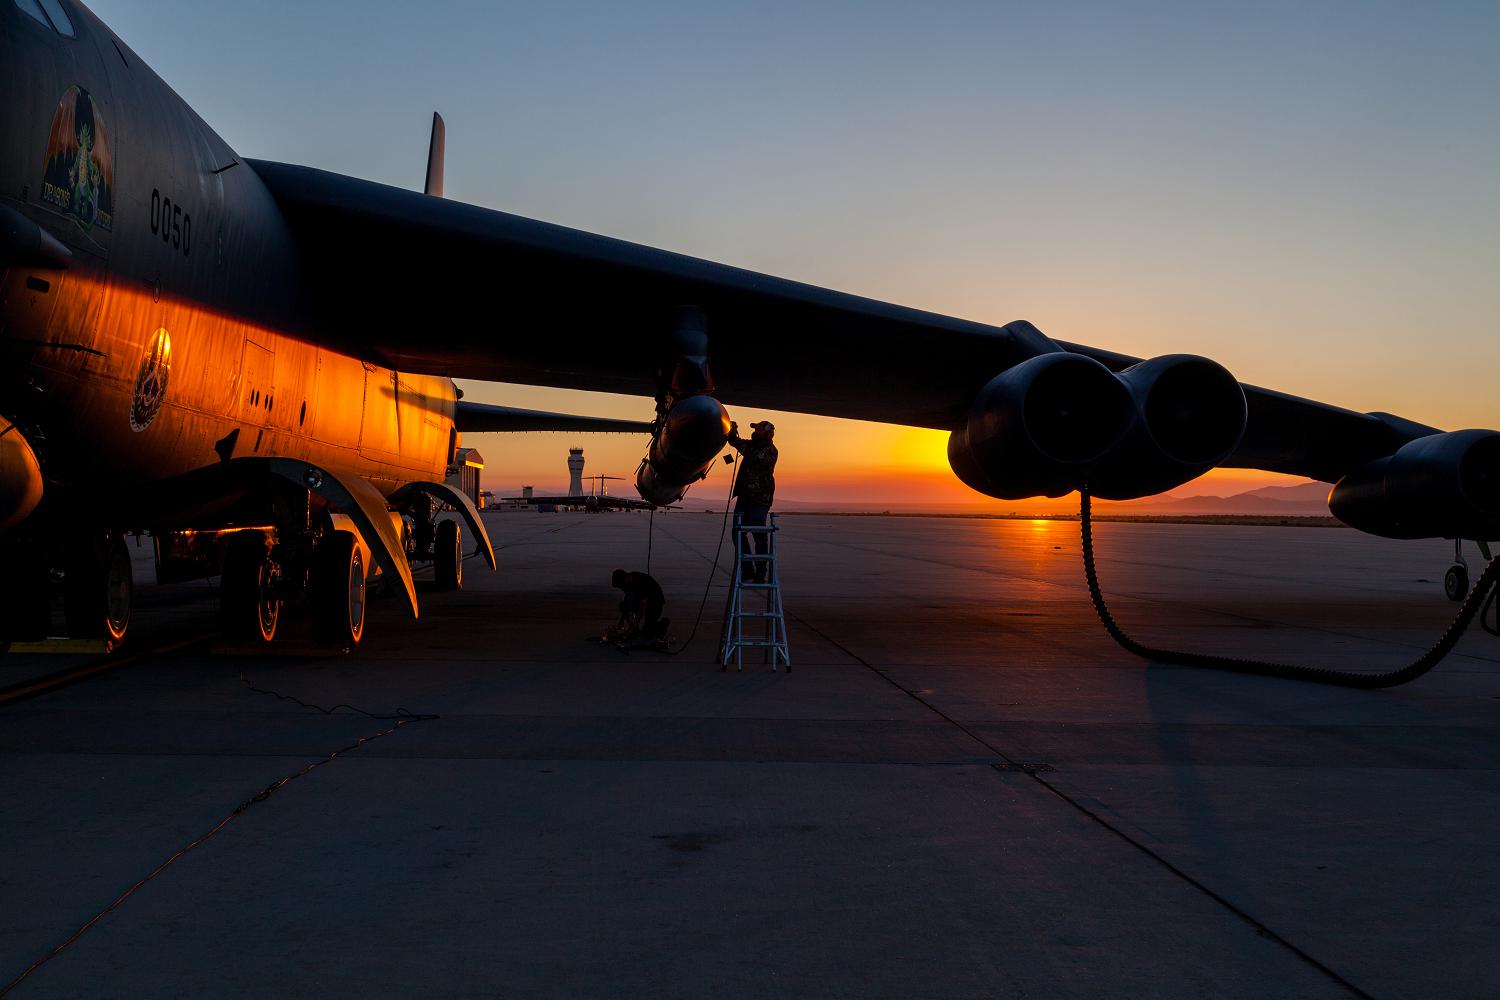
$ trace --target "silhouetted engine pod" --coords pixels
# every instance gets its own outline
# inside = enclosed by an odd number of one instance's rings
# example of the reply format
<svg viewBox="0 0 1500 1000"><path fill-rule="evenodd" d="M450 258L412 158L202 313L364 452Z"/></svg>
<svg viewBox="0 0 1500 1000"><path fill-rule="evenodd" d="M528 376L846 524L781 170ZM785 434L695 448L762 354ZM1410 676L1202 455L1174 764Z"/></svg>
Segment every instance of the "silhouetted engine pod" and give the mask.
<svg viewBox="0 0 1500 1000"><path fill-rule="evenodd" d="M1367 464L1342 478L1333 489L1328 503L1333 514L1343 522L1364 532L1391 538L1410 539L1435 537L1485 539L1500 539L1500 433L1475 429L1436 434L1410 441L1390 456Z"/></svg>
<svg viewBox="0 0 1500 1000"><path fill-rule="evenodd" d="M996 498L1017 499L1038 496L1061 496L1081 486L1095 462L1119 442L1133 422L1135 409L1129 393L1119 379L1101 364L1082 355L1060 352L1034 357L1005 371L983 387L971 407L966 425L949 436L948 455L953 472L968 486Z"/></svg>
<svg viewBox="0 0 1500 1000"><path fill-rule="evenodd" d="M39 503L43 493L43 480L36 456L18 428L8 421L0 421L0 465L0 532L7 530L25 519Z"/></svg>
<svg viewBox="0 0 1500 1000"><path fill-rule="evenodd" d="M1091 493L1105 499L1131 499L1161 493L1196 478L1226 459L1240 442L1247 424L1247 408L1243 388L1224 367L1209 359L1190 355L1168 355L1141 362L1118 374L1134 399L1139 417L1130 433L1090 474Z"/></svg>
<svg viewBox="0 0 1500 1000"><path fill-rule="evenodd" d="M680 500L690 485L703 478L725 445L730 426L727 411L716 398L706 395L695 395L679 400L668 413L663 424L637 474L637 489L643 500L658 505L667 505Z"/></svg>

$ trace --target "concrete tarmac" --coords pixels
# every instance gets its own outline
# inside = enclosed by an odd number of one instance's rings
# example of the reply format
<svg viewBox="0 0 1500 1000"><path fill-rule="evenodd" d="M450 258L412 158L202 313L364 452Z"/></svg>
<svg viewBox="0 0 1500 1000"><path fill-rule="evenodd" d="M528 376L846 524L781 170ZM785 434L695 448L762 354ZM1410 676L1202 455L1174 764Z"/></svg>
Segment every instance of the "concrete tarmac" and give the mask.
<svg viewBox="0 0 1500 1000"><path fill-rule="evenodd" d="M205 834L14 989L14 997L1446 997L1500 996L1500 864L1492 822L1500 809L1500 641L1476 629L1434 673L1402 689L1367 692L1144 663L1117 648L1099 628L1082 582L1076 523L799 515L782 518L781 562L794 672L720 672L713 662L724 589L710 592L704 623L683 655L621 651L589 641L615 617L609 570L646 565L646 515L489 515L502 570L469 561L462 593L424 593L421 620L404 620L394 599L373 604L362 650L334 656L293 634L281 647L243 650L208 641L0 710L0 988ZM1455 611L1440 592L1452 545L1379 541L1342 529L1102 523L1097 529L1102 581L1124 626L1151 643L1376 671L1413 659ZM666 585L676 638L685 640L707 579L721 520L704 512L657 514L650 569ZM140 588L142 644L193 636L213 619L211 587ZM13 655L0 661L0 682L57 669L64 658Z"/></svg>

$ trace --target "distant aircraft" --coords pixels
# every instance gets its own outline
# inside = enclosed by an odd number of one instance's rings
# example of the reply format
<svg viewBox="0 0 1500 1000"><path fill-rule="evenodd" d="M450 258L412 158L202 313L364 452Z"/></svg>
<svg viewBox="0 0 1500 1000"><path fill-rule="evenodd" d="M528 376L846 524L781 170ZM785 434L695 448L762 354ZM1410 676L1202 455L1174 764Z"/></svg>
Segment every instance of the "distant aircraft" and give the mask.
<svg viewBox="0 0 1500 1000"><path fill-rule="evenodd" d="M1221 465L1297 474L1333 483L1331 510L1350 525L1389 537L1500 537L1500 433L1481 429L1446 432L1384 413L1359 413L1239 383L1218 363L1194 355L1140 359L1051 339L1024 320L996 327L891 305L442 199L443 125L435 115L423 194L302 167L242 159L97 18L73 0L0 1L0 137L0 527L2 640L46 633L50 571L62 569L68 633L118 643L128 630L131 582L123 532L152 530L163 581L222 570L224 626L238 635L270 641L285 604L308 605L321 634L348 645L361 640L370 560L397 582L414 615L419 606L396 515L418 492L456 507L491 566L495 557L470 500L441 483L461 431L587 429L650 433L636 487L647 503L672 504L713 465L730 425L724 402L948 430L951 468L970 487L993 497L1061 496L1086 484L1100 498L1133 498L1165 491ZM656 401L652 421L603 420L464 403L452 376L643 395ZM451 527L430 551L441 580L453 581L463 542Z"/></svg>
<svg viewBox="0 0 1500 1000"><path fill-rule="evenodd" d="M591 484L591 491L586 494L582 492L556 496L526 496L505 498L506 502L530 504L539 507L551 507L564 506L583 507L586 511L595 513L611 510L653 510L661 506L647 501L609 495L605 482L611 480L623 481L621 477L599 474L585 477Z"/></svg>

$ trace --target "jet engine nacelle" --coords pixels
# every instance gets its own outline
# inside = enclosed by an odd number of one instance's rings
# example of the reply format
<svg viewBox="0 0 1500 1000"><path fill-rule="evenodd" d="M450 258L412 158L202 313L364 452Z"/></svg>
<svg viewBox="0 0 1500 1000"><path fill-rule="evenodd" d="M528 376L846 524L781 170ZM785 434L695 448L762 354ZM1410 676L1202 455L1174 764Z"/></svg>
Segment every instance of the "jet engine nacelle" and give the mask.
<svg viewBox="0 0 1500 1000"><path fill-rule="evenodd" d="M1340 521L1365 532L1390 538L1409 539L1437 537L1483 539L1500 539L1500 432L1476 429L1434 434L1411 441L1389 456L1369 463L1342 478L1334 487L1329 497L1330 510Z"/></svg>
<svg viewBox="0 0 1500 1000"><path fill-rule="evenodd" d="M1124 383L1100 363L1077 353L1057 352L1037 356L1008 369L985 385L971 406L965 426L951 433L947 447L950 466L961 481L982 493L1004 499L1064 495L1082 485L1095 463L1119 443L1135 421L1135 405Z"/></svg>
<svg viewBox="0 0 1500 1000"><path fill-rule="evenodd" d="M1247 406L1243 388L1230 372L1211 359L1190 355L1168 355L1141 362L1118 374L1133 399L1138 419L1123 440L1089 473L1091 494L1106 499L1132 499L1161 493L1195 479L1229 457L1240 442L1247 424Z"/></svg>
<svg viewBox="0 0 1500 1000"><path fill-rule="evenodd" d="M18 428L9 421L0 421L0 488L0 533L7 530L24 520L40 502L43 492L43 478L38 461L31 447Z"/></svg>
<svg viewBox="0 0 1500 1000"><path fill-rule="evenodd" d="M663 506L677 502L691 485L704 477L725 445L731 424L727 411L716 398L706 395L694 395L681 399L673 405L653 440L649 451L638 470L636 483L639 494L647 502Z"/></svg>

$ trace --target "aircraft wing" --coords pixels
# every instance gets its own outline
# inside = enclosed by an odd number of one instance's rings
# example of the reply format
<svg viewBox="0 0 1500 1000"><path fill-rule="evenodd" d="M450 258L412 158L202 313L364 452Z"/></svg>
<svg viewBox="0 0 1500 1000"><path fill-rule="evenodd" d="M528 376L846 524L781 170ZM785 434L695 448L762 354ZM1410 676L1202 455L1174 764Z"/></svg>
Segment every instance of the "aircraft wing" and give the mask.
<svg viewBox="0 0 1500 1000"><path fill-rule="evenodd" d="M468 432L550 432L629 433L650 434L652 427L651 422L611 418L601 418L460 401L456 405L455 424L458 430Z"/></svg>
<svg viewBox="0 0 1500 1000"><path fill-rule="evenodd" d="M249 161L281 207L311 268L317 337L368 360L403 370L460 377L655 396L655 379L679 307L691 305L705 310L716 393L726 403L944 429L958 429L975 394L994 376L1034 354L1061 348L1090 355L1117 369L1136 360L1104 350L1055 343L1024 320L998 327L907 308L306 167ZM1433 429L1385 415L1365 414L1248 386L1250 421L1243 442L1229 464L1334 480L1345 472Z"/></svg>
<svg viewBox="0 0 1500 1000"><path fill-rule="evenodd" d="M1246 432L1235 452L1223 464L1228 467L1260 469L1334 482L1353 467L1389 454L1407 442L1439 430L1385 413L1362 413L1244 383L1248 413ZM1139 358L1061 341L1062 348L1091 357L1117 373L1139 362Z"/></svg>

